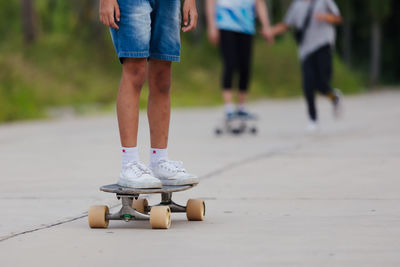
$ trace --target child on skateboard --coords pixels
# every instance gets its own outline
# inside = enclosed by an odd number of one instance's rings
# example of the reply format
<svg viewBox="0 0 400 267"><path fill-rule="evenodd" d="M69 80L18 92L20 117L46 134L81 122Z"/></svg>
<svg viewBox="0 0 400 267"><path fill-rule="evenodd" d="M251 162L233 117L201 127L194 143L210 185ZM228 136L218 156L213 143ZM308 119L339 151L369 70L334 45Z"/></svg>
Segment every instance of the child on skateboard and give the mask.
<svg viewBox="0 0 400 267"><path fill-rule="evenodd" d="M256 14L262 27L261 32L262 36L271 43L273 38L269 22L267 6L264 0L206 0L206 5L208 28L208 37L211 43L215 45L219 44L223 63L222 94L225 106L225 117L229 120L237 115L241 118L251 118L245 106L247 101L249 80L250 82L252 49L253 36L256 32L255 25ZM236 71L239 73L239 83L238 106L236 111L233 103L233 95L232 88L233 76Z"/></svg>
<svg viewBox="0 0 400 267"><path fill-rule="evenodd" d="M334 114L339 115L341 107L341 94L339 90L333 89L330 84L332 73L332 48L335 43L335 30L334 26L341 23L342 19L338 8L334 0L296 0L292 2L283 22L278 24L273 27L273 34L278 35L283 33L293 27L297 32L296 37L299 47L298 52L301 61L304 93L307 104L310 121L308 128L309 131L314 131L318 129L317 119L318 120L315 102L315 90L319 90L324 95L330 98L333 104Z"/></svg>
<svg viewBox="0 0 400 267"><path fill-rule="evenodd" d="M100 0L100 20L110 28L111 35L117 55L122 65L122 76L117 99L117 112L120 136L122 147L122 163L118 185L136 188L158 188L164 185L182 185L196 183L197 177L187 172L182 166L181 162L172 161L168 159L167 148L169 132L170 110L171 62L180 60L180 42L181 0L144 0L140 1L126 0ZM140 162L137 144L139 105L139 98L142 87L147 78L149 86L149 96L147 110L151 136L150 165L149 168ZM196 28L197 19L196 0L185 0L183 7L183 24L182 31L187 32Z"/></svg>

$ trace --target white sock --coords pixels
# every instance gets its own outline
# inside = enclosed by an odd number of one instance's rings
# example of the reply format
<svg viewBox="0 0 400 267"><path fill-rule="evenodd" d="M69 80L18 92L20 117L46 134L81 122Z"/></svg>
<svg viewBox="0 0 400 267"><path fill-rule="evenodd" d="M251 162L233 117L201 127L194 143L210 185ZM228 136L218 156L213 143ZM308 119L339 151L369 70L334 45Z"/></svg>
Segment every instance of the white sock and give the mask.
<svg viewBox="0 0 400 267"><path fill-rule="evenodd" d="M168 155L167 148L163 149L159 149L151 148L150 151L150 168L155 168L161 160L168 160Z"/></svg>
<svg viewBox="0 0 400 267"><path fill-rule="evenodd" d="M139 157L138 148L136 147L123 147L121 148L122 152L122 167L126 166L129 162L139 162Z"/></svg>
<svg viewBox="0 0 400 267"><path fill-rule="evenodd" d="M229 104L225 104L225 112L226 114L233 113L234 113L235 109L234 105L230 103Z"/></svg>

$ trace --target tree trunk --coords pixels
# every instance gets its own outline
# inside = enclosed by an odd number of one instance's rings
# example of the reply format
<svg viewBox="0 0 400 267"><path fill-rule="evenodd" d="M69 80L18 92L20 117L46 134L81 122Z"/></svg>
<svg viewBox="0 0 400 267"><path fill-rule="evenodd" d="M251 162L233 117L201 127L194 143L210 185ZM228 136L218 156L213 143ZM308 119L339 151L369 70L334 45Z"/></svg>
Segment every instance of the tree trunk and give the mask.
<svg viewBox="0 0 400 267"><path fill-rule="evenodd" d="M352 60L352 34L353 12L353 7L351 2L347 0L343 0L345 1L341 1L343 7L344 23L343 21L342 33L343 39L342 37L343 56L345 63L349 66L351 66Z"/></svg>
<svg viewBox="0 0 400 267"><path fill-rule="evenodd" d="M271 0L267 0L266 2L268 9L268 13L271 25L275 24L274 23L274 18L273 5L273 1Z"/></svg>
<svg viewBox="0 0 400 267"><path fill-rule="evenodd" d="M205 28L206 20L205 13L205 9L203 1L199 1L197 5L198 16L198 20L196 29L193 32L193 43L197 45L201 43L202 37L206 29Z"/></svg>
<svg viewBox="0 0 400 267"><path fill-rule="evenodd" d="M379 82L380 77L381 61L381 25L379 21L378 20L374 20L372 24L371 33L371 63L370 68L371 66L370 75L370 82L371 86L376 86Z"/></svg>
<svg viewBox="0 0 400 267"><path fill-rule="evenodd" d="M23 35L24 39L27 44L29 44L33 43L36 39L36 22L34 6L33 0L22 0L21 3L21 8Z"/></svg>
<svg viewBox="0 0 400 267"><path fill-rule="evenodd" d="M91 30L90 32L91 36L89 36L95 40L100 41L103 39L102 33L103 31L103 26L99 21L99 14L98 16L99 5L100 1L96 0L78 0L80 1L80 5L76 5L79 7L80 18L80 22L81 21L89 26Z"/></svg>
<svg viewBox="0 0 400 267"><path fill-rule="evenodd" d="M351 66L352 60L352 26L350 21L345 19L343 26L343 37L342 41L343 49L343 55L345 63L349 66Z"/></svg>
<svg viewBox="0 0 400 267"><path fill-rule="evenodd" d="M279 1L281 9L284 12L286 12L290 5L292 1L293 0L283 0Z"/></svg>
<svg viewBox="0 0 400 267"><path fill-rule="evenodd" d="M92 26L95 37L98 40L103 40L102 32L103 32L104 25L100 23L98 14L100 1L96 0L93 1L95 2L91 4L93 5L91 6L93 14L92 21Z"/></svg>

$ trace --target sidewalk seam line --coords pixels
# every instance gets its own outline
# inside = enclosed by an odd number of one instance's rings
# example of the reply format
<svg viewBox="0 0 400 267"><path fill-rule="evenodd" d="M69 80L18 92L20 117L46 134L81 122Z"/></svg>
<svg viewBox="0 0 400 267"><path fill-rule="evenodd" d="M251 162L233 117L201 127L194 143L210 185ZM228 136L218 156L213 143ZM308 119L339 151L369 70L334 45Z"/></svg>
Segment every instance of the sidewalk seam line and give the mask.
<svg viewBox="0 0 400 267"><path fill-rule="evenodd" d="M0 242L6 241L10 239L14 238L18 236L27 234L35 232L46 229L52 228L52 227L64 224L78 220L84 218L88 216L88 212L85 212L83 213L77 217L72 218L59 221L59 222L48 224L43 226L28 230L17 233L0 238ZM119 205L118 203L118 205L114 205L109 208L113 208Z"/></svg>
<svg viewBox="0 0 400 267"><path fill-rule="evenodd" d="M300 148L303 145L299 143L289 147L283 148L278 149L274 151L265 152L250 156L242 160L233 162L226 165L209 173L199 177L199 179L203 180L208 179L217 175L252 162L255 162L263 158L267 158ZM47 229L64 224L78 220L84 218L88 216L88 211L76 217L60 221L56 223L53 223L39 227L29 230L24 231L10 235L0 238L0 242L6 241L13 238L23 235L28 234L42 230ZM121 204L117 204L110 207L111 208L115 208Z"/></svg>

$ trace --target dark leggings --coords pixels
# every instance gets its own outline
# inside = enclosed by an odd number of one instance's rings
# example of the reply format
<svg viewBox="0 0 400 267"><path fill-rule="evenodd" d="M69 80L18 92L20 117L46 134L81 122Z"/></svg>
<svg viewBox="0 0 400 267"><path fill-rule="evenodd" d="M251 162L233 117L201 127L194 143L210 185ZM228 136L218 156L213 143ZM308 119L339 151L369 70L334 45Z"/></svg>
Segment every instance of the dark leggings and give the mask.
<svg viewBox="0 0 400 267"><path fill-rule="evenodd" d="M232 89L233 77L235 71L239 71L239 90L242 92L247 92L249 83L251 67L252 43L253 38L252 35L235 32L232 31L220 30L220 48L223 61L223 74L222 85L223 89Z"/></svg>
<svg viewBox="0 0 400 267"><path fill-rule="evenodd" d="M332 53L330 44L322 47L308 56L302 63L303 85L304 94L307 102L308 110L309 115L312 120L317 121L317 113L315 101L315 91L319 91L322 95L327 95L333 92L330 84L332 75Z"/></svg>

